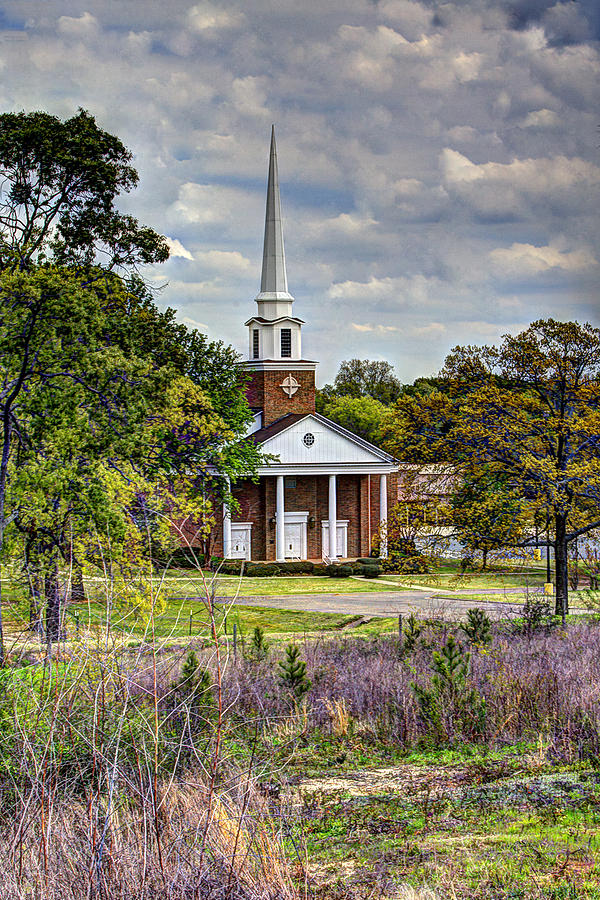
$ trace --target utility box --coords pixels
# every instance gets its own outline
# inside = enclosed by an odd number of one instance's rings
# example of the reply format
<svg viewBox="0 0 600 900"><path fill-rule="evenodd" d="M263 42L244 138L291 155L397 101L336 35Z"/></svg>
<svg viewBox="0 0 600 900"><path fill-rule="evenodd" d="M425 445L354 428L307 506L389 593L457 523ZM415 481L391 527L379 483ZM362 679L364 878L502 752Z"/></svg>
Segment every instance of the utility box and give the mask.
<svg viewBox="0 0 600 900"><path fill-rule="evenodd" d="M547 596L552 596L554 592L554 588L553 583L549 582L551 583L545 583L544 586L544 594Z"/></svg>

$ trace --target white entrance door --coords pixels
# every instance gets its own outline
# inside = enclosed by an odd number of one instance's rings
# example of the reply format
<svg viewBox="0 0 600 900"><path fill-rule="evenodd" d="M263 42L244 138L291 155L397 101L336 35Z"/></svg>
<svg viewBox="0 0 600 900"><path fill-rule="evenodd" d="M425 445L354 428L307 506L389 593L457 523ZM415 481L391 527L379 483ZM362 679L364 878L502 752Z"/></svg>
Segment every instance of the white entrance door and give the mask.
<svg viewBox="0 0 600 900"><path fill-rule="evenodd" d="M251 523L231 523L231 551L228 558L251 560Z"/></svg>
<svg viewBox="0 0 600 900"><path fill-rule="evenodd" d="M347 558L347 538L348 520L337 520L336 537L336 554L338 558ZM328 520L322 520L322 545L324 557L329 555L329 524Z"/></svg>
<svg viewBox="0 0 600 900"><path fill-rule="evenodd" d="M285 528L285 554L286 558L291 558L300 559L302 556L302 531L303 525L300 523L286 523Z"/></svg>
<svg viewBox="0 0 600 900"><path fill-rule="evenodd" d="M308 512L303 511L301 512L285 512L284 536L285 558L296 559L307 559L307 528Z"/></svg>

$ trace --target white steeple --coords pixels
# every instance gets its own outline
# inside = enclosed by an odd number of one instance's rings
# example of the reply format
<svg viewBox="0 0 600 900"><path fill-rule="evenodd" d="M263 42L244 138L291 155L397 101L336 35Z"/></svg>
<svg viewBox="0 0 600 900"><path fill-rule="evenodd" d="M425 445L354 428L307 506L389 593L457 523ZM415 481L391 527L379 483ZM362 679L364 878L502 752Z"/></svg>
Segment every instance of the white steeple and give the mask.
<svg viewBox="0 0 600 900"><path fill-rule="evenodd" d="M292 306L294 298L288 291L282 223L275 135L273 125L271 137L265 222L261 290L255 299L258 306L257 314L245 323L249 328L249 360L301 360L301 329L302 321L293 315Z"/></svg>
<svg viewBox="0 0 600 900"><path fill-rule="evenodd" d="M293 299L288 290L283 233L276 147L274 127L272 125L265 220L262 270L260 294L255 298L259 305L259 314L268 318L292 314L291 305Z"/></svg>

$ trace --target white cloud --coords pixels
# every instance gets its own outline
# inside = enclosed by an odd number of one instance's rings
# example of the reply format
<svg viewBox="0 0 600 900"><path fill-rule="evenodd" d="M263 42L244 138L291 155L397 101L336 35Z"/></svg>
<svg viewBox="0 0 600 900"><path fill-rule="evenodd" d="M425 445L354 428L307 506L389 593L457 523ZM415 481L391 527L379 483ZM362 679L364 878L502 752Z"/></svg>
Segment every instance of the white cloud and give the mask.
<svg viewBox="0 0 600 900"><path fill-rule="evenodd" d="M532 111L522 120L521 125L525 128L552 128L560 124L560 117L552 110L544 108Z"/></svg>
<svg viewBox="0 0 600 900"><path fill-rule="evenodd" d="M230 251L210 250L198 252L195 257L202 267L218 272L227 277L235 277L255 272L256 266L238 251Z"/></svg>
<svg viewBox="0 0 600 900"><path fill-rule="evenodd" d="M98 32L98 20L90 13L86 11L79 17L73 17L64 15L59 17L57 27L59 32L65 36L86 39Z"/></svg>
<svg viewBox="0 0 600 900"><path fill-rule="evenodd" d="M234 28L243 24L244 20L244 15L240 12L225 9L207 2L202 2L190 8L188 15L189 24L193 30L200 32L211 30L217 30Z"/></svg>
<svg viewBox="0 0 600 900"><path fill-rule="evenodd" d="M500 270L509 274L535 274L557 269L572 273L584 271L598 265L598 261L590 251L584 248L570 251L561 250L554 246L539 246L523 243L514 243L508 248L498 248L490 252L489 256L493 264Z"/></svg>
<svg viewBox="0 0 600 900"><path fill-rule="evenodd" d="M190 251L185 248L179 240L166 236L165 239L169 249L170 257L180 257L189 260L193 260L194 258Z"/></svg>

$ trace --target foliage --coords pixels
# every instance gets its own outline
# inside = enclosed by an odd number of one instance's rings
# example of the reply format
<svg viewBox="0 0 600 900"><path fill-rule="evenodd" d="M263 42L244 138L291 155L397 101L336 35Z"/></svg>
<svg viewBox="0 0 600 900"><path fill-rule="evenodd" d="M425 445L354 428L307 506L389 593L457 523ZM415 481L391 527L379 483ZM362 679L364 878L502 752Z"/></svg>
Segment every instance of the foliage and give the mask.
<svg viewBox="0 0 600 900"><path fill-rule="evenodd" d="M257 661L263 660L267 657L269 649L269 645L265 638L264 631L258 624L254 629L251 644L251 649L254 656Z"/></svg>
<svg viewBox="0 0 600 900"><path fill-rule="evenodd" d="M280 574L280 570L277 564L263 563L249 563L245 568L245 574L250 577L271 577Z"/></svg>
<svg viewBox="0 0 600 900"><path fill-rule="evenodd" d="M141 225L132 217L118 213L114 206L115 197L122 191L129 191L137 184L138 174L130 164L131 154L116 137L99 129L92 115L80 109L77 115L64 121L43 112L4 113L0 117L0 174L3 184L0 206L0 269L22 269L50 257L62 264L91 265L101 253L109 266L130 266L138 263L163 262L169 257L165 240L150 228Z"/></svg>
<svg viewBox="0 0 600 900"><path fill-rule="evenodd" d="M412 653L416 646L417 642L423 631L423 626L419 621L415 614L411 613L406 620L403 626L402 635L402 648L404 652L408 654Z"/></svg>
<svg viewBox="0 0 600 900"><path fill-rule="evenodd" d="M393 372L393 367L390 363L383 361L362 360L354 358L341 363L333 385L327 385L319 392L317 411L322 412L326 404L336 397L355 398L371 398L386 406L394 402L402 392L402 385Z"/></svg>
<svg viewBox="0 0 600 900"><path fill-rule="evenodd" d="M551 607L547 600L543 597L532 593L528 593L526 599L522 612L523 630L529 637L533 636L539 630L547 628L553 624L553 619Z"/></svg>
<svg viewBox="0 0 600 900"><path fill-rule="evenodd" d="M398 553L393 553L387 558L381 560L383 572L387 574L428 574L430 570L428 560L420 554L413 554L409 556L403 556Z"/></svg>
<svg viewBox="0 0 600 900"><path fill-rule="evenodd" d="M306 674L306 662L300 659L300 650L298 646L290 643L287 647L284 660L279 663L279 680L283 687L298 699L301 699L310 689L311 683Z"/></svg>
<svg viewBox="0 0 600 900"><path fill-rule="evenodd" d="M584 323L538 320L517 336L505 336L500 347L458 347L450 354L441 373L446 392L434 391L418 398L400 397L387 428L387 449L399 458L422 461L447 460L455 469L458 478L480 485L483 494L487 484L497 480L508 494L517 519L533 526L534 520L549 518L553 523L556 566L556 610L564 616L568 610L567 547L570 542L600 526L600 330Z"/></svg>
<svg viewBox="0 0 600 900"><path fill-rule="evenodd" d="M419 704L420 715L428 728L435 743L453 742L459 735L481 734L485 726L485 700L469 682L470 654L466 652L451 634L440 651L434 650L432 654L432 666L434 671L428 688L413 682L413 689Z"/></svg>
<svg viewBox="0 0 600 900"><path fill-rule="evenodd" d="M448 515L453 527L454 534L466 550L472 552L477 551L482 554L483 570L487 567L488 555L495 550L518 543L526 537L526 512L523 507L522 500L514 489L510 488L499 471L486 472L483 466L478 471L476 477L467 472L458 483L450 498Z"/></svg>
<svg viewBox="0 0 600 900"><path fill-rule="evenodd" d="M381 436L383 426L388 413L386 406L381 402L370 397L336 396L322 406L322 414L353 433L374 444L378 444Z"/></svg>
<svg viewBox="0 0 600 900"><path fill-rule="evenodd" d="M349 577L354 574L353 571L353 566L347 565L329 564L327 572L328 576L332 578L345 578Z"/></svg>
<svg viewBox="0 0 600 900"><path fill-rule="evenodd" d="M389 509L387 520L380 523L379 527L372 540L372 551L380 555L382 543L386 545L388 556L394 558L401 556L418 556L417 545L425 553L431 556L441 554L447 547L447 536L445 506L443 502L423 496L418 499L402 500L396 503Z"/></svg>
<svg viewBox="0 0 600 900"><path fill-rule="evenodd" d="M477 645L489 644L491 641L491 622L489 617L485 611L479 608L468 609L467 618L467 622L461 626L461 628L471 643Z"/></svg>

